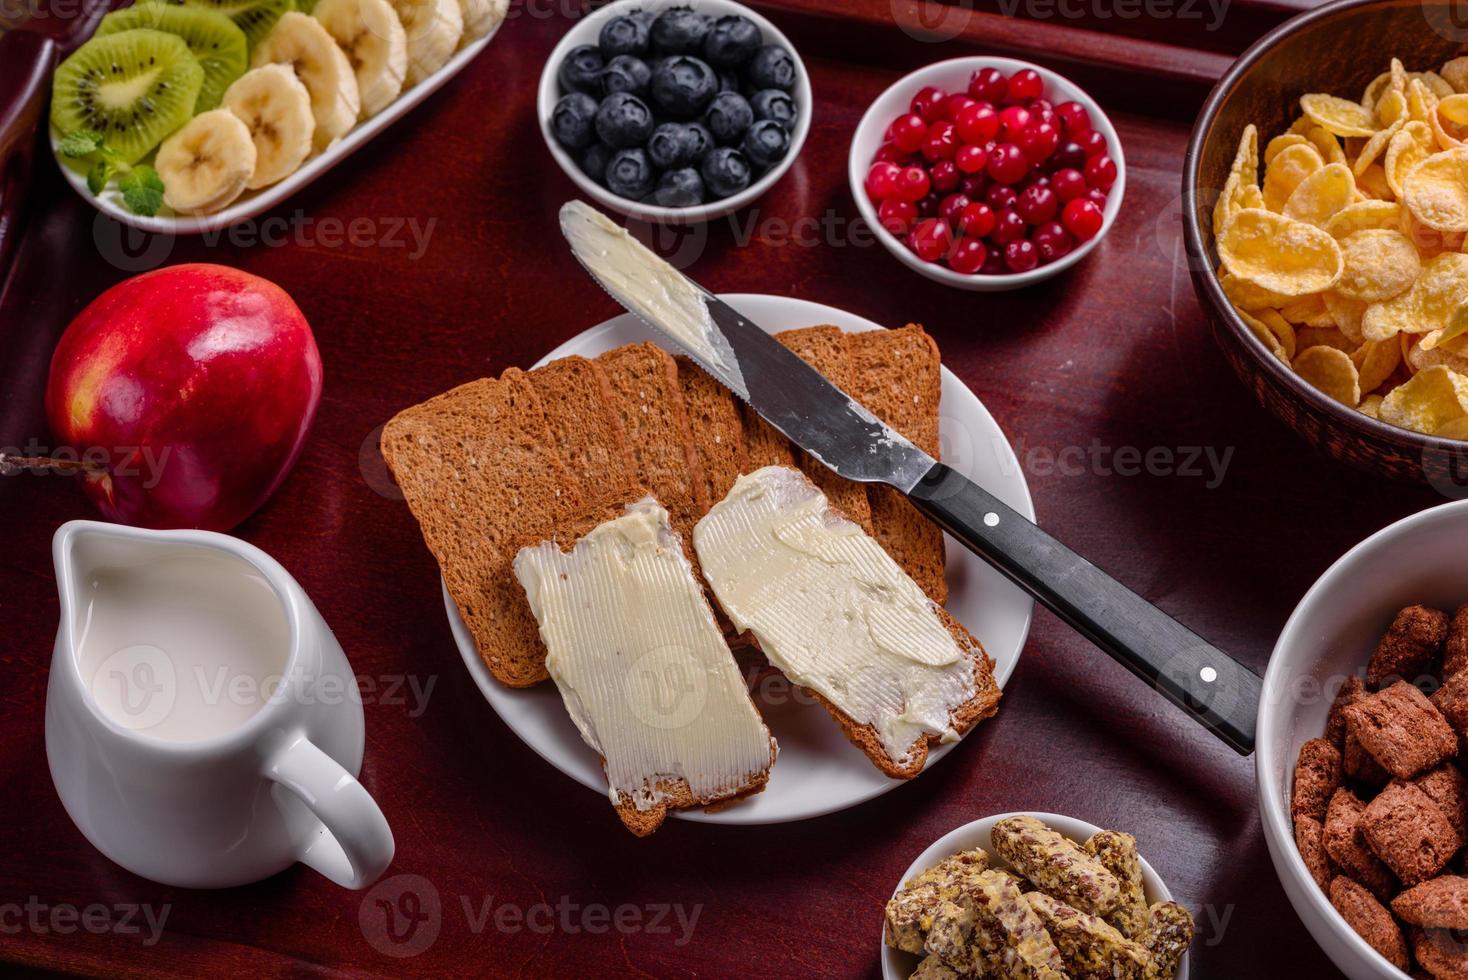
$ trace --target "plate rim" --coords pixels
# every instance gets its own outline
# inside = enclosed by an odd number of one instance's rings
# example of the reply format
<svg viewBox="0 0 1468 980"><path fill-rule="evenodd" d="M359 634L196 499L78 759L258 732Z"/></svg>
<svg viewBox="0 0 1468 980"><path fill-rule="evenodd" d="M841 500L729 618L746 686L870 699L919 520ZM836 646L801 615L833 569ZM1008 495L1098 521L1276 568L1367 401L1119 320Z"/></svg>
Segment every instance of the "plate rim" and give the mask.
<svg viewBox="0 0 1468 980"><path fill-rule="evenodd" d="M440 573L440 590L456 647L476 686L499 720L558 773L604 797L606 786L589 784L562 765L538 743L525 737L500 709L498 699L513 697L522 690L503 686L493 678L474 644ZM743 826L764 826L812 819L853 808L913 781L889 779L868 793L790 815L755 819L741 818L738 806L708 812L700 809L669 811L672 817L691 822ZM861 325L852 329L859 332L888 329L867 318L835 307L800 298L757 293L716 293L718 298L736 308L748 301L789 303L806 311L816 321L836 318ZM1004 463L1012 467L1022 499L1011 503L1028 520L1035 521L1034 505L1027 478L1009 439L977 394L945 365L940 368L943 376L967 391L983 416L1003 438ZM583 345L638 319L626 311L571 336L524 370L533 370L555 360L576 354ZM1033 623L1035 601L1024 595L1025 607L1015 656L1000 677L996 670L995 681L1002 691L1024 653ZM931 747L924 773L972 733L972 729L957 741Z"/></svg>

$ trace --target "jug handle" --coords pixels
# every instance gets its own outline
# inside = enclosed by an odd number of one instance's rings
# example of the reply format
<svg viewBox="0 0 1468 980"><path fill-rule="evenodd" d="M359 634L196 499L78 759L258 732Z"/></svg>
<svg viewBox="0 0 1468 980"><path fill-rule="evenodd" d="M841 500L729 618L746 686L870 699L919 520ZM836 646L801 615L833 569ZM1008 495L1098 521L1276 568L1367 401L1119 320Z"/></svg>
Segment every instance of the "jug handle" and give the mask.
<svg viewBox="0 0 1468 980"><path fill-rule="evenodd" d="M265 773L273 781L293 794L317 817L338 848L318 833L300 844L299 859L335 883L350 889L364 889L379 877L391 861L396 847L391 829L374 799L351 774L302 734L276 751L267 761Z"/></svg>

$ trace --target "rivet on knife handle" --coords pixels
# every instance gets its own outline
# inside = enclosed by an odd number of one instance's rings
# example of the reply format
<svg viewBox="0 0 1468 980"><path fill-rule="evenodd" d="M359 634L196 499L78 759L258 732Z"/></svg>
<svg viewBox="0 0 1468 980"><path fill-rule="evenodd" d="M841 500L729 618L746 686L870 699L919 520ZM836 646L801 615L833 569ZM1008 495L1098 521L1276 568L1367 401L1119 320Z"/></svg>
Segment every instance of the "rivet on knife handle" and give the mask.
<svg viewBox="0 0 1468 980"><path fill-rule="evenodd" d="M939 462L913 489L910 496L916 506L959 540L1240 753L1253 752L1261 686L1260 677L1152 605L957 472Z"/></svg>

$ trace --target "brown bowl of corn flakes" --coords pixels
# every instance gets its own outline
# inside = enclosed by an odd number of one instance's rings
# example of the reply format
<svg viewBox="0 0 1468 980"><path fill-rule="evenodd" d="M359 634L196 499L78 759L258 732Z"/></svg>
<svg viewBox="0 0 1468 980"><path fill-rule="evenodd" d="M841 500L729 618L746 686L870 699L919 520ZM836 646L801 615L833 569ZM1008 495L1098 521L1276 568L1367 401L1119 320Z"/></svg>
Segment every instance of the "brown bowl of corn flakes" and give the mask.
<svg viewBox="0 0 1468 980"><path fill-rule="evenodd" d="M1426 482L1447 491L1468 485L1468 74L1468 29L1451 0L1349 0L1312 10L1278 27L1243 54L1213 90L1195 126L1185 160L1183 220L1193 283L1227 358L1262 404L1313 445L1340 460L1392 477Z"/></svg>

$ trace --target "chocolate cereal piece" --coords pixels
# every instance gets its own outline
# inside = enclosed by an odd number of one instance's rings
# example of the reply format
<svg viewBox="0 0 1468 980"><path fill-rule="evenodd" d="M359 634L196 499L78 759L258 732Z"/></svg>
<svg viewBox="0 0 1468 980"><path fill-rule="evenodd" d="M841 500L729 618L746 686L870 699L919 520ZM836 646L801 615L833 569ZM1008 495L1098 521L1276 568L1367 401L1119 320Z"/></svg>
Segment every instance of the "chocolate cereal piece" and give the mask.
<svg viewBox="0 0 1468 980"><path fill-rule="evenodd" d="M972 941L975 920L972 908L964 895L962 904L944 899L939 901L933 912L924 940L922 951L964 971L971 961Z"/></svg>
<svg viewBox="0 0 1468 980"><path fill-rule="evenodd" d="M1353 675L1346 678L1338 691L1327 718L1324 737L1339 748L1344 747L1346 735L1346 725L1343 713L1343 708L1359 699L1366 693L1364 681L1359 676Z"/></svg>
<svg viewBox="0 0 1468 980"><path fill-rule="evenodd" d="M1468 668L1468 603L1457 609L1450 622L1444 648L1442 671L1444 678L1456 675Z"/></svg>
<svg viewBox="0 0 1468 980"><path fill-rule="evenodd" d="M1363 748L1359 740L1349 732L1346 737L1343 752L1343 774L1356 785L1375 791L1379 789L1391 780L1392 776Z"/></svg>
<svg viewBox="0 0 1468 980"><path fill-rule="evenodd" d="M1140 938L1141 943L1151 956L1144 975L1147 980L1172 980L1176 975L1183 956L1192 942L1194 931L1194 922L1189 912L1181 905L1171 901L1156 903L1150 907L1147 926Z"/></svg>
<svg viewBox="0 0 1468 980"><path fill-rule="evenodd" d="M1124 936L1103 919L1078 910L1048 895L1030 891L1024 897L1041 918L1064 963L1065 969L1073 980L1142 980L1151 958L1146 948Z"/></svg>
<svg viewBox="0 0 1468 980"><path fill-rule="evenodd" d="M1419 965L1437 980L1468 980L1468 941L1447 930L1413 928L1412 933L1412 946Z"/></svg>
<svg viewBox="0 0 1468 980"><path fill-rule="evenodd" d="M1141 865L1134 836L1117 831L1101 830L1084 843L1083 847L1117 878L1121 885L1122 899L1116 908L1104 918L1126 938L1135 938L1146 925L1147 909ZM1323 819L1327 798L1322 803L1320 812Z"/></svg>
<svg viewBox="0 0 1468 980"><path fill-rule="evenodd" d="M1456 766L1450 763L1446 763L1416 778L1412 782L1437 804L1455 831L1459 848L1468 843L1468 782Z"/></svg>
<svg viewBox="0 0 1468 980"><path fill-rule="evenodd" d="M969 972L1007 980L1065 980L1063 961L1043 922L1010 876L994 871L986 871L978 875L972 901L974 925L972 946L975 954L969 962Z"/></svg>
<svg viewBox="0 0 1468 980"><path fill-rule="evenodd" d="M938 956L930 954L921 961L916 969L910 976L909 980L960 980L960 974L948 965Z"/></svg>
<svg viewBox="0 0 1468 980"><path fill-rule="evenodd" d="M1306 741L1301 748L1295 768L1291 801L1291 816L1305 815L1323 820L1331 797L1341 784L1343 769L1342 754L1332 743L1322 737Z"/></svg>
<svg viewBox="0 0 1468 980"><path fill-rule="evenodd" d="M1034 817L1018 816L1005 819L995 825L991 837L994 850L1039 890L1056 897L1075 908L1100 916L1110 913L1122 902L1122 884L1103 864L1079 845L1053 830Z"/></svg>
<svg viewBox="0 0 1468 980"><path fill-rule="evenodd" d="M1369 847L1363 834L1360 822L1366 805L1349 790L1342 788L1332 797L1324 827L1324 844L1328 854L1343 872L1365 886L1382 901L1388 900L1395 890L1396 882L1391 872Z"/></svg>
<svg viewBox="0 0 1468 980"><path fill-rule="evenodd" d="M1367 667L1366 686L1375 689L1394 679L1413 681L1431 672L1448 632L1448 618L1444 612L1414 604L1401 610L1380 642Z"/></svg>
<svg viewBox="0 0 1468 980"><path fill-rule="evenodd" d="M1468 878L1452 875L1443 875L1420 884L1401 893L1392 900L1391 908L1403 921L1423 927L1468 930Z"/></svg>
<svg viewBox="0 0 1468 980"><path fill-rule="evenodd" d="M1366 888L1342 874L1332 882L1330 892L1331 903L1356 933L1378 952L1403 971L1409 969L1410 963L1405 940L1398 925L1386 908Z"/></svg>
<svg viewBox="0 0 1468 980"><path fill-rule="evenodd" d="M1468 715L1468 671L1461 671L1447 677L1442 685L1430 698L1431 703L1438 709L1459 737L1459 758L1468 758Z"/></svg>
<svg viewBox="0 0 1468 980"><path fill-rule="evenodd" d="M1393 782L1370 803L1360 817L1360 828L1369 846L1406 886L1410 887L1437 875L1457 851L1457 834L1439 806L1419 788L1411 783Z"/></svg>
<svg viewBox="0 0 1468 980"><path fill-rule="evenodd" d="M967 890L974 876L988 867L990 859L986 852L978 848L953 855L914 876L887 904L885 938L887 945L909 952L921 954L937 908L942 901L956 902Z"/></svg>
<svg viewBox="0 0 1468 980"><path fill-rule="evenodd" d="M1325 847L1323 823L1310 816L1302 815L1294 818L1294 834L1297 847L1306 866L1315 882L1324 892L1328 892L1330 882L1335 875L1335 868Z"/></svg>
<svg viewBox="0 0 1468 980"><path fill-rule="evenodd" d="M1393 776L1406 779L1437 765L1455 754L1457 749L1457 736L1437 708L1413 685L1400 681L1378 693L1366 696L1343 709L1348 724L1348 733L1356 736L1364 748Z"/></svg>

